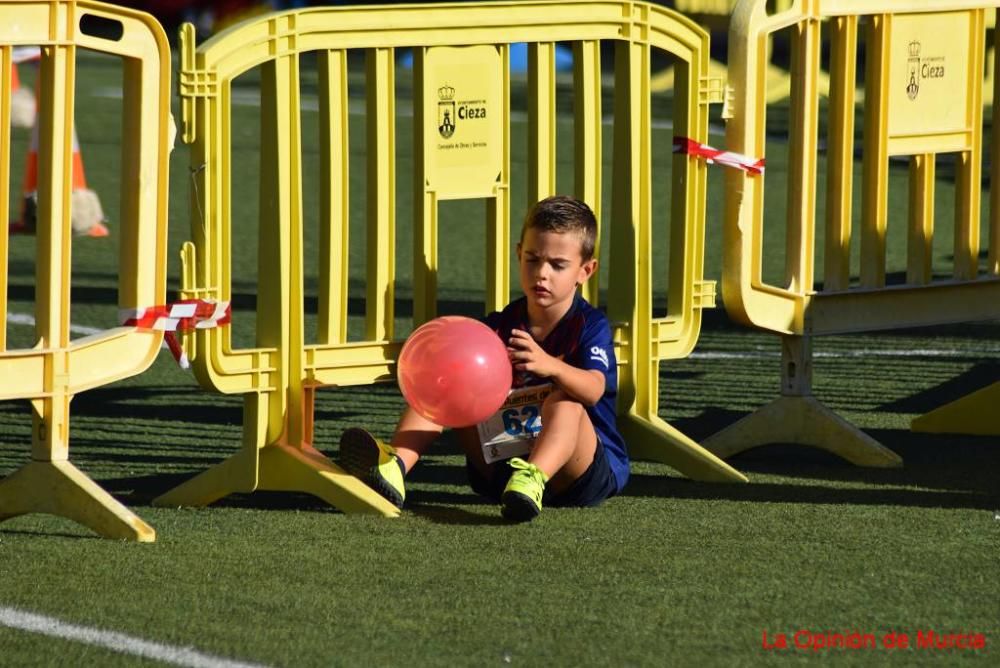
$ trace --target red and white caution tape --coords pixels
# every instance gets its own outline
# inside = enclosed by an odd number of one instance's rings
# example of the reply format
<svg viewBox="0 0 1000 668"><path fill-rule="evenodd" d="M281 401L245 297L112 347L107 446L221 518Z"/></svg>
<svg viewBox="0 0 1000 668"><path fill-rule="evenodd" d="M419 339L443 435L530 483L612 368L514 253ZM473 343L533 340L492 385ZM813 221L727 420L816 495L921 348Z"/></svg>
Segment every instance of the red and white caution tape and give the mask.
<svg viewBox="0 0 1000 668"><path fill-rule="evenodd" d="M146 307L135 309L124 309L120 311L120 318L124 326L134 326L141 329L154 330L161 330L165 332L164 339L181 368L189 368L190 364L188 359L176 337L175 332L212 328L231 323L231 307L229 302L192 299L179 301L169 305Z"/></svg>
<svg viewBox="0 0 1000 668"><path fill-rule="evenodd" d="M674 137L673 144L673 152L686 154L704 158L708 164L718 163L728 167L741 169L753 175L758 175L764 172L765 158L754 158L735 152L719 150L686 137Z"/></svg>

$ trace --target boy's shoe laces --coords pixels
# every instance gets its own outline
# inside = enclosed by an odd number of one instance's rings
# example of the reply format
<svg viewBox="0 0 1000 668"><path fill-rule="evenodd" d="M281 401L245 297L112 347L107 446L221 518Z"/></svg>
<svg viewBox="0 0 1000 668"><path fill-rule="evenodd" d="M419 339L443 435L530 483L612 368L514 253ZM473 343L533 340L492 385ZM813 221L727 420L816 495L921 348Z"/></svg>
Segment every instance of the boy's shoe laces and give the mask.
<svg viewBox="0 0 1000 668"><path fill-rule="evenodd" d="M503 518L514 521L529 521L538 515L542 508L542 499L548 478L537 466L525 460L515 457L509 462L514 471L501 497Z"/></svg>

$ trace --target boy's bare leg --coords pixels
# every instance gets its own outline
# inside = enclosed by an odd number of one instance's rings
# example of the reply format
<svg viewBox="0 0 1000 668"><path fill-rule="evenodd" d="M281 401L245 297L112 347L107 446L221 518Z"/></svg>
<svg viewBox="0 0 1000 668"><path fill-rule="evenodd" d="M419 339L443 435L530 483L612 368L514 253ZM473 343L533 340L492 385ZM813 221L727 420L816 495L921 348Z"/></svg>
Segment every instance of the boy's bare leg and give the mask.
<svg viewBox="0 0 1000 668"><path fill-rule="evenodd" d="M543 430L536 442L528 460L542 470L550 479L547 487L557 492L567 488L576 480L585 473L593 461L597 442L596 433L583 406L559 390L548 396L542 410ZM486 463L475 427L456 430L459 444L473 466L484 478L490 479L494 466Z"/></svg>
<svg viewBox="0 0 1000 668"><path fill-rule="evenodd" d="M407 407L402 414L391 442L396 454L403 463L405 470L409 472L432 443L441 435L443 428L422 416L410 407Z"/></svg>
<svg viewBox="0 0 1000 668"><path fill-rule="evenodd" d="M584 406L558 389L545 400L542 410L542 430L527 460L539 468L550 480L547 487L554 492L559 492L567 488L585 473L593 461L597 443L597 436Z"/></svg>
<svg viewBox="0 0 1000 668"><path fill-rule="evenodd" d="M390 447L364 429L354 428L345 430L340 439L339 463L349 473L362 480L397 507L402 508L405 501L405 476L417 462L420 456L442 432L442 427L433 423L408 407L401 416Z"/></svg>

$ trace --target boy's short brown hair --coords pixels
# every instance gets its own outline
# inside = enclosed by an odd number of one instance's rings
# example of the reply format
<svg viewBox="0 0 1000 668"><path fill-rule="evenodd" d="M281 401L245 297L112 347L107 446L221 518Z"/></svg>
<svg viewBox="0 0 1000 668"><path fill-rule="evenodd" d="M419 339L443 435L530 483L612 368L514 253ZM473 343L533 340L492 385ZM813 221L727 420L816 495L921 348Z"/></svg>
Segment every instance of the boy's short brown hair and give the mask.
<svg viewBox="0 0 1000 668"><path fill-rule="evenodd" d="M522 242L527 229L534 229L538 231L563 233L574 232L579 236L581 243L581 255L584 263L593 258L596 243L597 229L596 217L591 209L586 203L569 196L551 196L536 203L528 212L525 218L521 234Z"/></svg>

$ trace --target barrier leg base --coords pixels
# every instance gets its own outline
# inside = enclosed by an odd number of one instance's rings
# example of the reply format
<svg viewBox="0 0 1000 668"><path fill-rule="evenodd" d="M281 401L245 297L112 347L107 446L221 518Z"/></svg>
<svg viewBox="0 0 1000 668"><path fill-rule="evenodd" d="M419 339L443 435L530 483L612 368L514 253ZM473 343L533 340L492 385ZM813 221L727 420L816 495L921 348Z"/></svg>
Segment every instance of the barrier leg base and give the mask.
<svg viewBox="0 0 1000 668"><path fill-rule="evenodd" d="M148 542L154 542L156 531L68 461L58 461L32 461L0 482L0 521L31 513L45 513L67 518L92 530L99 535L108 538Z"/></svg>
<svg viewBox="0 0 1000 668"><path fill-rule="evenodd" d="M619 418L619 428L628 444L630 455L637 459L645 459L665 463L691 479L709 482L748 482L747 477L666 422L658 418L648 420L635 415L627 415Z"/></svg>
<svg viewBox="0 0 1000 668"><path fill-rule="evenodd" d="M260 489L271 491L298 491L313 495L346 513L378 514L387 517L399 516L399 510L392 504L368 486L336 465L318 451L310 446L299 448L281 444L276 444L261 450Z"/></svg>
<svg viewBox="0 0 1000 668"><path fill-rule="evenodd" d="M913 420L911 426L911 431L930 433L948 433L991 436L1000 435L1000 414L996 411L1000 405L1000 381L936 409Z"/></svg>
<svg viewBox="0 0 1000 668"><path fill-rule="evenodd" d="M810 446L830 452L858 466L884 468L902 466L902 458L836 414L811 396L783 396L703 441L703 447L723 459L756 447L772 443L792 443Z"/></svg>
<svg viewBox="0 0 1000 668"><path fill-rule="evenodd" d="M155 506L204 506L231 494L239 492L248 493L258 490L308 493L319 498L346 513L364 513L392 517L399 516L399 510L375 491L334 464L311 446L300 448L278 443L269 445L259 450L243 450L152 501Z"/></svg>
<svg viewBox="0 0 1000 668"><path fill-rule="evenodd" d="M250 493L257 488L257 467L256 452L244 449L199 474L153 500L153 505L160 507L199 507L206 506L217 500L238 492Z"/></svg>

